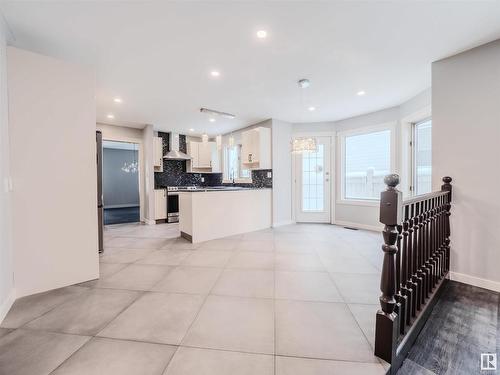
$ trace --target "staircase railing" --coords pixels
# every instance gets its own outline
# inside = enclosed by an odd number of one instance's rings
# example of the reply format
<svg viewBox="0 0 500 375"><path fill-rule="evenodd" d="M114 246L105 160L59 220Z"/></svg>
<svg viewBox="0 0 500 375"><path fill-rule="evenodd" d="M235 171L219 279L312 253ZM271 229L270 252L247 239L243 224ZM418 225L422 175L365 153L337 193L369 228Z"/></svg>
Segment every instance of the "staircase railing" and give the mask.
<svg viewBox="0 0 500 375"><path fill-rule="evenodd" d="M403 201L401 192L396 188L399 183L399 175L392 174L385 177L384 181L388 189L381 193L380 208L380 222L384 224L382 249L384 256L380 287L382 294L379 299L381 308L376 314L375 354L391 364L390 373L395 373L403 361L423 326L439 296L448 274L450 261L450 213L452 193L451 177L444 177L441 190L412 198Z"/></svg>

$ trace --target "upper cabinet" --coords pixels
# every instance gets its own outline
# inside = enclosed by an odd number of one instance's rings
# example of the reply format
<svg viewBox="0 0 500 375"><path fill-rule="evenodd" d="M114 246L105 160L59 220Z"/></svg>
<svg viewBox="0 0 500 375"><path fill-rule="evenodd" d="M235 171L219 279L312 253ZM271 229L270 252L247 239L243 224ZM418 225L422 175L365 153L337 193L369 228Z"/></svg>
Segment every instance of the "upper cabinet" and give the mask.
<svg viewBox="0 0 500 375"><path fill-rule="evenodd" d="M220 161L217 143L212 141L208 142L202 142L190 141L189 146L188 153L192 158L190 164L191 172L204 172L208 173L213 172L220 172Z"/></svg>
<svg viewBox="0 0 500 375"><path fill-rule="evenodd" d="M163 139L160 137L154 137L153 140L154 156L153 161L154 159L154 164L153 164L155 173L156 172L162 172L163 170Z"/></svg>
<svg viewBox="0 0 500 375"><path fill-rule="evenodd" d="M249 169L272 169L271 160L271 129L264 127L258 127L242 132L242 137L241 162Z"/></svg>

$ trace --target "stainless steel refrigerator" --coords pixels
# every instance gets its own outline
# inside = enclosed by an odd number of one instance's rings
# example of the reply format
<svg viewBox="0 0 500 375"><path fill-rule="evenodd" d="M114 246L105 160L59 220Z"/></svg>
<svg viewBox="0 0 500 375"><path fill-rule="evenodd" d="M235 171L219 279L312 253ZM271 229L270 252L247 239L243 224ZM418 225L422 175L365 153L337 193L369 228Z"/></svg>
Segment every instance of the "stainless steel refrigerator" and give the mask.
<svg viewBox="0 0 500 375"><path fill-rule="evenodd" d="M102 153L103 155L102 146L102 135L101 131L96 131L96 149L97 171L97 198L98 220L98 250L100 254L104 251L103 238L103 232L104 226L103 219L103 200L102 177L102 173L103 169L102 162Z"/></svg>

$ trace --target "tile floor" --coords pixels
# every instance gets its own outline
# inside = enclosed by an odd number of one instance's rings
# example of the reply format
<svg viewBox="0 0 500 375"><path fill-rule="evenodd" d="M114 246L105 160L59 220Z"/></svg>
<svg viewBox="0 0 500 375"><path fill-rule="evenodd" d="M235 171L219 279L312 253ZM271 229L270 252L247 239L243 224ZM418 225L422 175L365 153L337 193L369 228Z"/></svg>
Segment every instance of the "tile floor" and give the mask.
<svg viewBox="0 0 500 375"><path fill-rule="evenodd" d="M254 232L200 244L191 244L178 237L178 226L170 224L150 226L135 223L105 227L105 252L100 258L100 279L18 300L0 327L0 374L19 375L133 374L148 375L279 375L384 374L384 368L373 354L374 318L378 307L381 235L377 233L351 230L329 225L301 224Z"/></svg>

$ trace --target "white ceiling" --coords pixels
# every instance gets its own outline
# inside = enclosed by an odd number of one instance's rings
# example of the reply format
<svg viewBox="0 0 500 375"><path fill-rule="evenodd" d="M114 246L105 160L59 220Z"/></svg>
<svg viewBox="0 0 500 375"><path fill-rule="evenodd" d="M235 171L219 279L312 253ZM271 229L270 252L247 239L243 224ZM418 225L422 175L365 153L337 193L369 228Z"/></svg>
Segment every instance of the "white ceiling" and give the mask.
<svg viewBox="0 0 500 375"><path fill-rule="evenodd" d="M500 37L500 1L457 1L329 2L202 2L118 1L82 2L67 1L53 2L2 1L0 5L14 37L13 45L57 57L94 66L97 72L97 121L110 123L106 115L113 112L116 122L131 125L149 123L162 130L173 130L184 133L193 127L196 132L221 133L272 117L291 122L332 121L400 104L430 86L431 62ZM234 120L218 118L215 123L208 122L208 116L199 112L200 106L237 114ZM309 77L311 85L304 93L302 105L296 80ZM255 38L258 29L268 30L268 39ZM215 80L209 74L212 69L220 70L221 76ZM115 95L124 99L120 105L113 102ZM317 109L313 113L306 109L313 104ZM361 97L355 95L360 89L367 93Z"/></svg>

